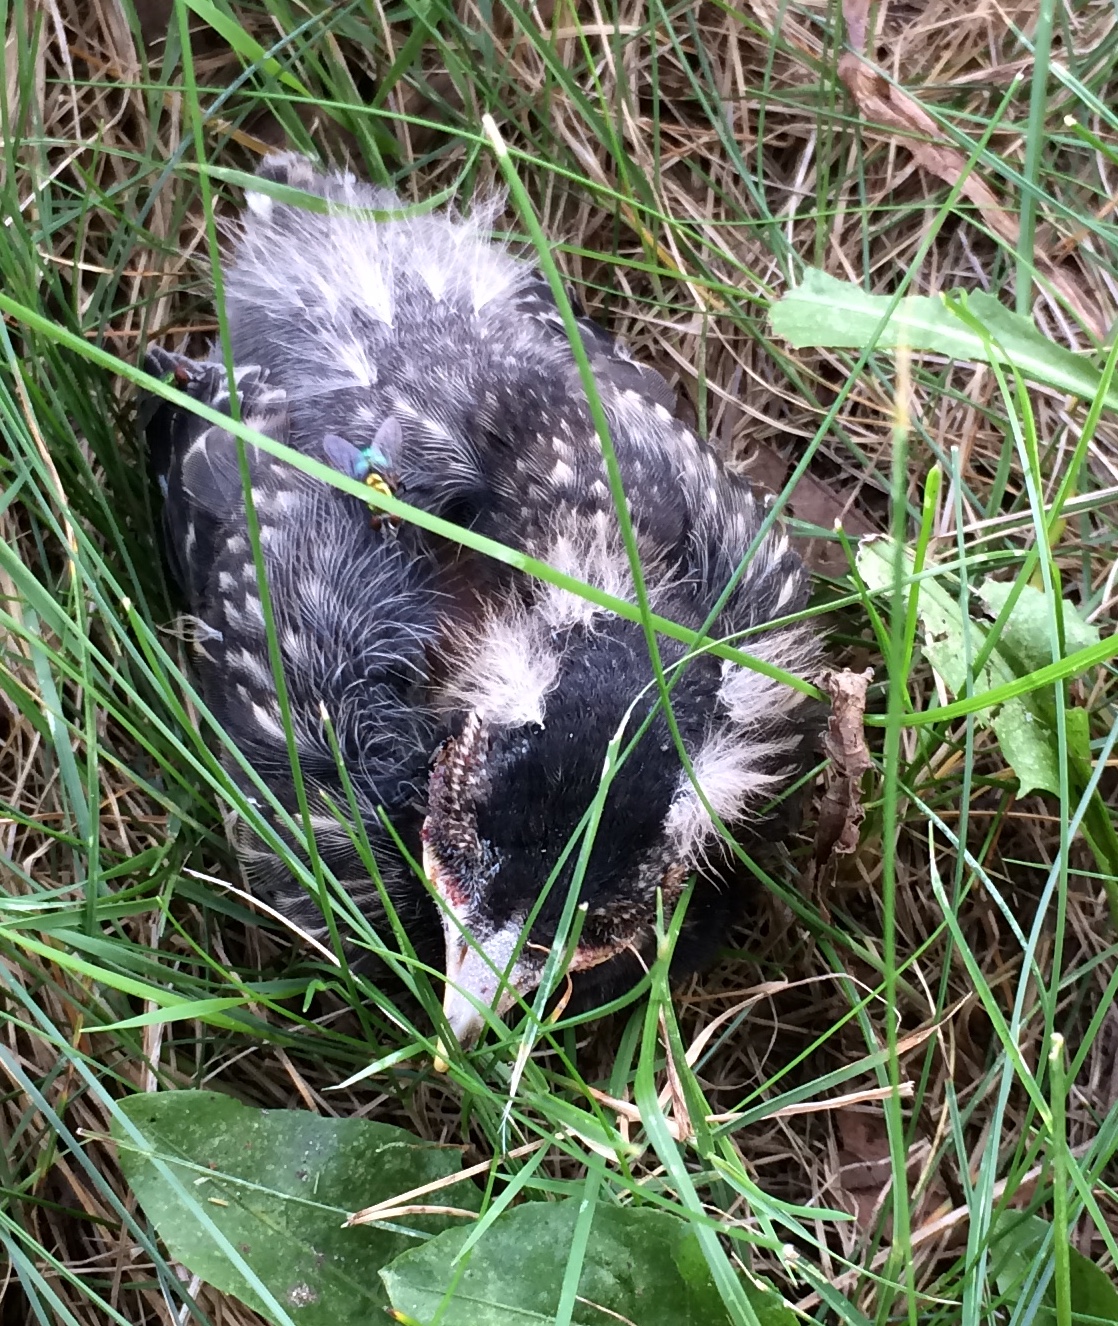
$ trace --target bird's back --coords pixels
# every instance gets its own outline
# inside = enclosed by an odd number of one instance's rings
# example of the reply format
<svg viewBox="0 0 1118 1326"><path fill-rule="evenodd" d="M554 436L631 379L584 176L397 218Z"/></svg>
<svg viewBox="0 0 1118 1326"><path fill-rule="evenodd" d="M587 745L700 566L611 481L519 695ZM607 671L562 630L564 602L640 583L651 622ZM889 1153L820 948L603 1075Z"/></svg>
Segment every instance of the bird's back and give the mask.
<svg viewBox="0 0 1118 1326"><path fill-rule="evenodd" d="M285 154L266 159L261 176L323 200L318 210L254 194L223 278L234 361L259 365L287 398L292 446L318 454L323 433L340 433L358 448L371 444L388 418L398 422L399 448L389 459L407 500L616 590L630 579L600 446L567 336L549 289L533 268L487 237L494 209L480 205L468 220L405 208L394 195L341 173L320 175L301 157ZM755 539L763 513L745 481L727 470L706 442L672 415L673 394L658 372L637 364L599 327L582 317L580 325L608 422L643 559L666 579L684 577L721 589ZM782 537L762 541L723 622L741 631L802 606L807 582Z"/></svg>

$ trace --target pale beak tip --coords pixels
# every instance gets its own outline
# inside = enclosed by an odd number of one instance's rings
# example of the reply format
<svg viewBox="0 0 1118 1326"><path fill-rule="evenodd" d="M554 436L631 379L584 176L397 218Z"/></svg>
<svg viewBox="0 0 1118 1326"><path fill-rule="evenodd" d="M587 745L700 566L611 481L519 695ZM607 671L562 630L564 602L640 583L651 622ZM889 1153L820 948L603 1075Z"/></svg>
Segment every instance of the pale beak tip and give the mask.
<svg viewBox="0 0 1118 1326"><path fill-rule="evenodd" d="M484 1017L461 995L449 991L444 1004L444 1013L454 1037L461 1049L470 1050L480 1038L485 1026Z"/></svg>
<svg viewBox="0 0 1118 1326"><path fill-rule="evenodd" d="M455 1044L464 1051L471 1049L479 1039L484 1029L484 1018L462 994L448 985L444 1000L444 1013L450 1028L451 1038L439 1037L436 1043L433 1067L436 1072L444 1073L448 1070L449 1047Z"/></svg>
<svg viewBox="0 0 1118 1326"><path fill-rule="evenodd" d="M498 974L510 964L510 957L520 939L520 924L509 925L493 936L488 936L483 944L468 941L448 926L446 938L446 955L443 1009L450 1036L438 1040L433 1064L437 1071L446 1072L448 1048L454 1041L464 1051L470 1050L481 1038L486 1028L489 1008L499 1018L515 1003L517 996L532 990L537 982L535 970L518 959L504 979Z"/></svg>

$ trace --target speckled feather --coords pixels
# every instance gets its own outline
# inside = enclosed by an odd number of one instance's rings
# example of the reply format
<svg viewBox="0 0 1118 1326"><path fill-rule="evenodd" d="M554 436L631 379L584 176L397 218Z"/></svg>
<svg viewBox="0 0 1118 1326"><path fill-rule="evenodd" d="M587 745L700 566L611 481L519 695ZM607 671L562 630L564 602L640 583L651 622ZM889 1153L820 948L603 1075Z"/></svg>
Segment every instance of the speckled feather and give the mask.
<svg viewBox="0 0 1118 1326"><path fill-rule="evenodd" d="M359 449L391 437L390 465L405 500L516 547L624 598L634 596L598 443L561 319L536 271L484 237L493 209L477 208L472 219L403 214L395 197L342 174L319 176L301 157L270 157L261 174L327 200L327 211L311 211L254 194L223 275L232 350L245 422L321 460L326 437L340 437ZM377 803L400 815L405 839L417 846L429 759L444 734L458 734L468 714L481 718L485 786L467 808L468 830L500 867L463 884L480 937L523 919L598 787L606 745L629 714L634 727L648 710L651 671L640 628L504 567L443 548L414 527L374 528L362 503L250 452L256 502L301 766L330 787L318 709L329 709L373 828ZM702 624L755 537L764 513L747 484L672 414L673 393L657 372L639 365L586 318L581 328L605 407L655 610L690 627ZM206 636L198 659L204 693L231 736L257 766L275 774L287 803L287 749L276 715L232 438L164 406L147 427L154 468L166 494L164 524L170 564ZM629 948L594 973L596 985L609 986L648 946L656 888L675 867L690 869L717 855L711 819L684 773L663 719L658 717L615 781L585 884L587 942ZM809 765L814 716L797 691L704 656L690 663L672 698L680 733L714 811L748 836L766 832L752 815ZM779 530L762 540L713 629L716 635L751 632L742 647L796 673L815 667L816 641L803 625L755 633L768 622L804 608L807 576ZM713 879L695 898L683 950L694 961L721 938L733 893ZM222 368L156 354L152 368L189 376L196 395L222 408ZM303 893L260 864L258 848L241 839L242 861L303 916ZM429 905L418 883L389 861L381 869L412 915ZM544 907L532 939L545 945L563 901L561 882ZM373 909L368 886L339 847L339 877ZM428 840L459 840L464 828L430 816ZM661 640L665 665L679 660L683 647Z"/></svg>
<svg viewBox="0 0 1118 1326"><path fill-rule="evenodd" d="M376 814L379 804L414 837L422 818L428 753L436 742L437 717L426 700L428 672L426 650L438 637L440 596L433 561L408 530L395 537L373 536L366 505L252 448L246 449L260 542L284 671L293 731L323 859L358 902L378 910L378 895L349 836L333 817L328 804L347 805L322 713L328 713L371 839L385 842ZM255 561L250 543L236 442L229 432L161 403L147 424L151 463L164 497L162 522L169 565L194 617L194 654L203 696L215 718L296 819L298 806L269 654ZM321 924L317 908L255 836L235 824L233 833L249 884L310 930ZM256 367L237 375L244 424L283 442L290 441L283 389L265 384ZM176 376L190 394L218 411L228 411L224 369L152 349L147 362L152 373ZM386 852L384 875L403 914L428 912L415 904L413 880L393 852ZM228 765L248 795L254 790L234 760Z"/></svg>

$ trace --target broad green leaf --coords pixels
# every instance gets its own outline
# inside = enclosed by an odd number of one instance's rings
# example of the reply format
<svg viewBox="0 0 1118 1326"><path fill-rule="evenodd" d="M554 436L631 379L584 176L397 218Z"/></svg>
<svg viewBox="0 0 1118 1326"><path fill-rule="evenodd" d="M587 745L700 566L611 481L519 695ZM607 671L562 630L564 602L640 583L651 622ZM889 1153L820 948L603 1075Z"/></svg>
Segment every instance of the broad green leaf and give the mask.
<svg viewBox="0 0 1118 1326"><path fill-rule="evenodd" d="M745 1281L743 1286L750 1304L758 1319L759 1326L802 1326L802 1320L785 1301L777 1291L769 1286L756 1282Z"/></svg>
<svg viewBox="0 0 1118 1326"><path fill-rule="evenodd" d="M982 292L951 291L945 296L906 296L889 315L892 296L867 294L862 288L809 267L800 284L773 305L770 315L773 333L799 350L807 347L864 349L872 345L884 350L902 347L941 354L955 359L1012 364L1026 377L1088 400L1093 399L1101 384L1101 370L1090 360L1044 337L1031 321L1006 309L995 296ZM951 309L954 302L985 328L990 344ZM1118 390L1112 388L1107 397L1108 407L1118 410Z"/></svg>
<svg viewBox="0 0 1118 1326"><path fill-rule="evenodd" d="M1051 725L1050 709L1045 697L1035 691L1011 698L995 708L977 711L977 721L993 730L1003 755L1019 780L1019 796L1038 789L1058 794L1060 787L1056 737ZM920 580L918 610L924 633L924 654L955 697L966 694L969 656L973 661L982 651L988 636L987 628L971 614L965 630L959 600L931 576ZM1002 686L1052 661L1048 639L1048 608L1042 593L1027 586L1006 624L1001 639L972 683L975 694ZM887 538L864 539L857 556L857 568L868 589L880 592L893 584L894 546ZM1071 604L1064 604L1068 651L1073 650L1080 635L1088 636L1092 630L1077 617ZM1010 587L987 583L978 594L994 612L1003 603ZM906 550L903 561L904 574L910 578L914 569L911 556ZM1013 647L1010 652L1002 648L1006 641Z"/></svg>
<svg viewBox="0 0 1118 1326"><path fill-rule="evenodd" d="M454 1262L470 1230L450 1230L420 1247L407 1251L381 1272L394 1308L405 1317L424 1323L438 1320L439 1326L541 1326L554 1321L580 1203L574 1199L557 1203L531 1202L511 1209L498 1218L459 1266ZM645 1326L719 1326L730 1321L694 1235L686 1222L664 1212L599 1204L595 1212L572 1319L575 1326L606 1326L624 1319ZM794 1326L795 1317L774 1291L747 1283L744 1287L763 1326Z"/></svg>
<svg viewBox="0 0 1118 1326"><path fill-rule="evenodd" d="M1007 1303L1015 1306L1026 1291L1033 1293L1038 1280L1037 1274L1030 1274L1039 1257L1044 1256L1046 1263L1052 1261L1051 1225L1039 1216L1009 1213L999 1221L992 1259L992 1272L1000 1293ZM1118 1288L1102 1269L1083 1255L1074 1247L1069 1247L1069 1277L1072 1314L1074 1321L1085 1324L1118 1323ZM1050 1279L1031 1322L1036 1326L1057 1326L1054 1284ZM1043 1255L1046 1239L1048 1252Z"/></svg>
<svg viewBox="0 0 1118 1326"><path fill-rule="evenodd" d="M1022 590L1004 626L999 642L999 650L1013 659L1018 672L1022 674L1035 670L1052 662L1051 641L1051 606L1049 598L1043 591L1031 585L1025 585ZM1070 653L1099 643L1101 637L1098 628L1086 621L1077 606L1064 600L1062 608L1066 652ZM1014 588L1010 583L986 580L977 592L995 618L999 614Z"/></svg>
<svg viewBox="0 0 1118 1326"><path fill-rule="evenodd" d="M172 1256L214 1287L234 1295L272 1321L279 1320L214 1238L215 1229L235 1247L253 1273L300 1326L363 1326L383 1319L388 1300L376 1273L392 1258L462 1219L448 1216L409 1216L384 1224L342 1228L347 1215L458 1171L459 1152L429 1144L398 1128L358 1119L325 1118L303 1111L253 1109L217 1092L178 1091L133 1096L122 1102L122 1110L146 1138L151 1151L140 1151L124 1125L113 1125L123 1173ZM481 1198L475 1185L463 1180L418 1200L428 1204L478 1210ZM200 1220L177 1189L154 1165L153 1156L168 1162L176 1179L210 1219Z"/></svg>
<svg viewBox="0 0 1118 1326"><path fill-rule="evenodd" d="M1018 676L1024 676L1052 663L1052 606L1048 595L1032 585L1024 585L1001 630L997 650ZM1027 698L1029 703L996 716L993 725L1006 753L1011 750L1030 751L1035 743L1034 724L1038 716L1051 734L1047 750L1051 757L1033 771L1032 785L1058 794L1059 785L1054 732L1056 719L1054 707L1047 692L1037 691ZM1066 654L1098 644L1101 637L1097 628L1085 620L1076 605L1064 600L1061 606ZM1071 754L1080 759L1083 769L1090 769L1089 717L1083 709L1065 708L1064 717ZM977 592L994 618L1000 614L1015 586L987 579ZM1024 733L1011 730L1024 724L1029 725ZM1023 780L1021 792L1027 790Z"/></svg>
<svg viewBox="0 0 1118 1326"><path fill-rule="evenodd" d="M1056 737L1041 717L1030 697L1020 697L1006 702L991 720L990 724L1002 753L1018 780L1018 795L1023 797L1036 789L1056 795L1060 793L1060 784Z"/></svg>

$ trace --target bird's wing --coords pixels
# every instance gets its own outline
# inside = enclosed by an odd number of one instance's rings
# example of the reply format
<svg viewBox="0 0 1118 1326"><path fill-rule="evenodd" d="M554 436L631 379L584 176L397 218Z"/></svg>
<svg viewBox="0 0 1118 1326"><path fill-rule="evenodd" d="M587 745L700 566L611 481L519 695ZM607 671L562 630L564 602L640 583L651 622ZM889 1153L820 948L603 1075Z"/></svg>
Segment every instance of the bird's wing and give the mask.
<svg viewBox="0 0 1118 1326"><path fill-rule="evenodd" d="M741 633L802 612L807 605L810 587L808 573L779 520L763 536L759 535L769 509L755 496L747 479L719 465L711 472L709 485L685 484L683 496L687 505L689 534L682 549L681 566L687 576L706 588L710 608L722 595L727 586L734 582L718 620L719 634Z"/></svg>
<svg viewBox="0 0 1118 1326"><path fill-rule="evenodd" d="M163 528L168 560L187 602L203 699L223 731L268 783L288 813L300 819L291 754L298 760L321 856L354 896L375 911L380 907L350 834L339 825L331 805L346 811L348 796L334 750L335 740L371 843L378 848L390 845L378 818L378 807L415 819L437 724L427 702L427 649L441 630L435 570L417 531L375 523L368 505L250 445L241 452L228 429L164 402L148 412L147 437L154 476L164 495ZM283 443L290 429L284 396L255 368L237 371L241 418L248 426ZM224 368L154 350L146 363L155 376L170 375L189 395L224 414L228 409ZM267 847L241 829L234 836L247 878L267 895L303 916L303 894ZM256 538L250 536L240 455L244 456L255 516ZM252 781L227 752L226 764L246 795L255 792ZM407 875L394 852L384 874L403 882ZM320 438L320 459L338 454L340 439ZM257 562L265 572L272 628L270 639ZM273 650L282 666L284 704L273 671ZM405 900L415 889L399 884Z"/></svg>
<svg viewBox="0 0 1118 1326"><path fill-rule="evenodd" d="M324 433L336 434L358 448L373 446L391 418L396 445L388 459L400 477L405 500L550 561L559 539L578 551L617 519L597 436L551 289L536 270L490 240L486 232L495 212L481 205L468 220L405 209L396 197L339 172L324 174L293 153L266 158L261 177L324 199L326 208L299 207L279 198L253 193L224 278L232 348L236 361L264 365L270 383L286 392L290 443L302 451L315 451ZM598 379L633 519L645 546L661 550L668 571L722 589L762 519L745 482L729 474L704 441L673 416L674 395L659 373L633 362L613 338L577 309L579 331ZM798 600L804 577L778 534L769 535L724 611L729 630L744 630Z"/></svg>
<svg viewBox="0 0 1118 1326"><path fill-rule="evenodd" d="M243 506L242 480L236 444L226 429L154 395L146 400L142 415L151 474L163 497L163 543L172 576L193 609L205 596L212 565L220 550L216 541L223 525ZM225 366L212 362L201 362L152 346L145 357L145 368L153 376L167 380L196 401L223 415L232 412ZM241 419L247 427L282 440L286 424L283 391L269 385L259 366L238 369L235 376ZM247 450L251 467L255 449Z"/></svg>

